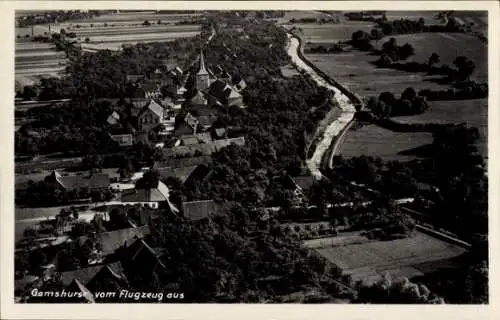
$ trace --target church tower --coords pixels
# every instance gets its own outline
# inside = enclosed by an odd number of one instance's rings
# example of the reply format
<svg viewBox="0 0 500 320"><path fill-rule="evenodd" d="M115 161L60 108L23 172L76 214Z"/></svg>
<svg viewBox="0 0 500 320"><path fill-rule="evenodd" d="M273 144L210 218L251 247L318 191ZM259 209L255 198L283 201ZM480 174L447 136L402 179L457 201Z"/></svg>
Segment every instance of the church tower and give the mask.
<svg viewBox="0 0 500 320"><path fill-rule="evenodd" d="M207 89L210 85L210 79L209 74L205 66L203 51L200 51L200 65L198 73L196 75L196 89L199 90L203 90Z"/></svg>

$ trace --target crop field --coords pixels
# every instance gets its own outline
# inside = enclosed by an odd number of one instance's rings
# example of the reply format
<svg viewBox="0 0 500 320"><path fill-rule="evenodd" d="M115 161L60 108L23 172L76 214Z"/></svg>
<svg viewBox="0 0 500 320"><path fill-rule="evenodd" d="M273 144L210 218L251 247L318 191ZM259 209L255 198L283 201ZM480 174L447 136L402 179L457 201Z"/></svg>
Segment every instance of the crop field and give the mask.
<svg viewBox="0 0 500 320"><path fill-rule="evenodd" d="M16 42L15 49L15 75L16 87L20 88L27 85L32 85L37 82L40 78L50 76L57 77L65 68L66 59L64 53L56 51L54 45L46 43L24 42Z"/></svg>
<svg viewBox="0 0 500 320"><path fill-rule="evenodd" d="M464 248L443 241L417 231L413 237L388 241L353 241L353 235L347 235L345 245L342 241L342 236L337 237L336 241L329 246L314 249L324 257L351 275L355 281L362 280L369 283L375 281L387 271L395 279L402 277L410 278L434 271L437 268L443 266L443 261L457 257L465 252Z"/></svg>
<svg viewBox="0 0 500 320"><path fill-rule="evenodd" d="M387 160L409 161L415 158L415 156L401 154L401 152L428 144L432 142L432 134L428 133L407 133L395 132L373 125L366 125L356 129L352 129L346 133L345 139L338 149L338 154L347 158L359 156L363 154L381 158Z"/></svg>

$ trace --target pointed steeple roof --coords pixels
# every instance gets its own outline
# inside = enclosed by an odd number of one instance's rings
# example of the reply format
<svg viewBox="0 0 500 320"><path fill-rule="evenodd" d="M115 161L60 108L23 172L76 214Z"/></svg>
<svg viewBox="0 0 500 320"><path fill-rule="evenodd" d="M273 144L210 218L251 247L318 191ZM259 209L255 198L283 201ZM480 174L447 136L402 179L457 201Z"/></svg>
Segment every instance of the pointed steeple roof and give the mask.
<svg viewBox="0 0 500 320"><path fill-rule="evenodd" d="M199 70L197 74L200 75L207 75L208 73L207 68L206 70L205 63L203 53L203 52L204 51L200 50L200 66Z"/></svg>

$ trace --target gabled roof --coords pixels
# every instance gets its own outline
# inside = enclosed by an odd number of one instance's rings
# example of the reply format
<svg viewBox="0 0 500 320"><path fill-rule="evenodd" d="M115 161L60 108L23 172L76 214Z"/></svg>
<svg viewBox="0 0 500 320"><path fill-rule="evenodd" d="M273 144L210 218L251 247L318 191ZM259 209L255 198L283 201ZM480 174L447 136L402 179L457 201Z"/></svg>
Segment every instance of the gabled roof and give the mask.
<svg viewBox="0 0 500 320"><path fill-rule="evenodd" d="M122 202L155 202L168 201L169 195L169 191L167 186L163 182L159 181L157 188L145 189L136 189L138 188L127 190L122 191Z"/></svg>
<svg viewBox="0 0 500 320"><path fill-rule="evenodd" d="M155 100L151 99L149 102L143 109L139 115L139 117L147 110L149 110L153 112L154 114L162 119L163 117L164 110L162 106L158 104Z"/></svg>
<svg viewBox="0 0 500 320"><path fill-rule="evenodd" d="M102 255L108 255L114 253L118 248L122 247L125 243L137 238L142 238L151 233L148 225L135 228L128 228L111 231L97 234L97 240L102 246ZM79 237L77 241L82 244L86 242L88 238L87 236Z"/></svg>
<svg viewBox="0 0 500 320"><path fill-rule="evenodd" d="M216 128L215 131L215 135L220 138L224 137L226 134L227 130L224 128Z"/></svg>
<svg viewBox="0 0 500 320"><path fill-rule="evenodd" d="M109 272L110 275L116 278L121 280L126 278L123 271L123 268L120 262L113 262L113 263L102 265L93 266L81 269L79 269L63 272L61 274L61 281L64 286L69 286L72 282L76 281L83 286L87 286L100 272L105 271Z"/></svg>
<svg viewBox="0 0 500 320"><path fill-rule="evenodd" d="M204 95L201 91L197 91L195 95L189 100L190 103L196 105L205 105L207 104L207 100Z"/></svg>
<svg viewBox="0 0 500 320"><path fill-rule="evenodd" d="M84 188L95 189L100 189L109 187L110 183L109 175L105 174L93 174L89 176L78 175L70 176L61 176L58 172L54 170L51 175L47 177L49 181L58 182L64 189L69 190Z"/></svg>
<svg viewBox="0 0 500 320"><path fill-rule="evenodd" d="M94 296L91 291L86 288L81 282L76 279L75 279L70 283L69 287L70 291L75 292L79 292L83 294L82 298L91 303L95 303L95 299Z"/></svg>
<svg viewBox="0 0 500 320"><path fill-rule="evenodd" d="M159 255L156 251L152 248L142 239L138 239L128 247L128 255L130 260L136 262L143 264L147 262L147 260L152 260L160 265L164 269L166 268L162 261L160 260Z"/></svg>
<svg viewBox="0 0 500 320"><path fill-rule="evenodd" d="M148 99L133 99L132 101L131 99L132 106L135 108L141 109L145 107L149 101Z"/></svg>
<svg viewBox="0 0 500 320"><path fill-rule="evenodd" d="M118 123L118 122L120 119L120 115L115 111L113 111L111 115L108 116L107 121L110 124L114 124Z"/></svg>
<svg viewBox="0 0 500 320"><path fill-rule="evenodd" d="M194 221L203 219L208 217L216 212L216 203L212 200L204 200L200 201L182 202L182 208L184 216L189 219Z"/></svg>
<svg viewBox="0 0 500 320"><path fill-rule="evenodd" d="M170 167L158 168L157 170L160 175L160 176L165 178L172 177L180 179L180 181L184 183L196 168L198 166L187 166L185 167L180 167L176 168Z"/></svg>

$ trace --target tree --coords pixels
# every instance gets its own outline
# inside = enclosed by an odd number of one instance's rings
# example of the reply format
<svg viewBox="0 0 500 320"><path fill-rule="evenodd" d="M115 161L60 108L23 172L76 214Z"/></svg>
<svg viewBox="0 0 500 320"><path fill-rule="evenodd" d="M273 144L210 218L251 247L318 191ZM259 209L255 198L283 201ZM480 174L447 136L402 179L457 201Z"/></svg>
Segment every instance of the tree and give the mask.
<svg viewBox="0 0 500 320"><path fill-rule="evenodd" d="M440 56L436 53L432 53L428 60L428 65L429 69L433 67L435 64L440 63Z"/></svg>
<svg viewBox="0 0 500 320"><path fill-rule="evenodd" d="M468 80L474 71L475 70L475 66L474 62L468 59L467 57L463 56L457 56L453 62L453 64L458 68L457 73L458 79L456 80Z"/></svg>
<svg viewBox="0 0 500 320"><path fill-rule="evenodd" d="M405 60L409 57L413 55L414 55L415 52L414 47L407 43L400 47L399 50L399 57L401 60Z"/></svg>
<svg viewBox="0 0 500 320"><path fill-rule="evenodd" d="M401 96L401 99L406 99L411 101L416 98L417 94L415 90L413 88L409 87L404 90Z"/></svg>

